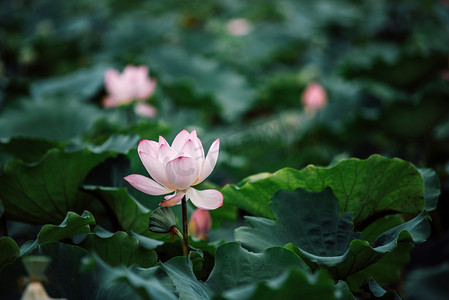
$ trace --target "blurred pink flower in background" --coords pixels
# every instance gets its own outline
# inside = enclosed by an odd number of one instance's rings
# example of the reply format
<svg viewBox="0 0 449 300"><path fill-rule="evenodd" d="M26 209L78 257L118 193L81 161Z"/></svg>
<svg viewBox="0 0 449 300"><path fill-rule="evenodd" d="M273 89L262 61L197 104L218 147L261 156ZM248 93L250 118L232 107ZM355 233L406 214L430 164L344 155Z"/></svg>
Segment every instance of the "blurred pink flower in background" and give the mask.
<svg viewBox="0 0 449 300"><path fill-rule="evenodd" d="M130 65L125 68L121 74L113 69L108 69L105 73L104 77L106 90L108 94L103 100L103 107L115 107L133 102L134 101L144 101L151 97L154 92L156 85L156 81L149 79L148 68L144 66L132 66ZM149 110L145 111L141 108L140 110L149 115ZM155 110L153 107L153 115L155 114Z"/></svg>
<svg viewBox="0 0 449 300"><path fill-rule="evenodd" d="M446 69L442 71L441 74L441 78L446 81L449 82L449 70L447 69Z"/></svg>
<svg viewBox="0 0 449 300"><path fill-rule="evenodd" d="M318 83L314 82L311 82L306 88L302 96L302 102L305 108L305 111L309 113L314 112L325 107L327 102L327 96L326 92L322 86Z"/></svg>
<svg viewBox="0 0 449 300"><path fill-rule="evenodd" d="M243 36L249 34L252 30L252 25L246 19L242 18L237 18L239 19L233 19L227 22L226 25L226 30L230 35L237 36Z"/></svg>
<svg viewBox="0 0 449 300"><path fill-rule="evenodd" d="M147 103L141 102L140 102L135 106L134 110L136 114L141 116L150 118L155 116L157 113L157 109L153 106Z"/></svg>
<svg viewBox="0 0 449 300"><path fill-rule="evenodd" d="M147 140L142 140L138 147L138 154L144 166L153 179L137 174L128 175L125 179L135 188L149 195L164 195L173 192L175 193L171 195L165 196L165 200L158 205L163 206L173 206L181 203L182 198L185 196L187 200L191 200L194 205L199 208L209 210L215 209L223 205L223 195L219 191L211 189L199 191L192 187L204 181L212 172L217 162L219 151L219 139L215 140L212 144L206 156L201 142L195 130L190 133L186 130L182 130L175 138L171 146L168 143L161 135L159 138L159 142Z"/></svg>
<svg viewBox="0 0 449 300"><path fill-rule="evenodd" d="M207 240L206 236L209 231L211 227L211 217L209 211L201 209L196 209L192 215L190 219L188 227L189 229L189 233L200 239Z"/></svg>

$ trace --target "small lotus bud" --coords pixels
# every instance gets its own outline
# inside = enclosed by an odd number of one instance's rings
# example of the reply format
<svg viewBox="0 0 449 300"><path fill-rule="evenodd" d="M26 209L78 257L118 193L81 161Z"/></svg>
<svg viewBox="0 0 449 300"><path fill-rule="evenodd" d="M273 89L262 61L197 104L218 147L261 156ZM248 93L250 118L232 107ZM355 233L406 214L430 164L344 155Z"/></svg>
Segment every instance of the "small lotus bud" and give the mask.
<svg viewBox="0 0 449 300"><path fill-rule="evenodd" d="M325 107L327 102L327 96L326 92L322 86L318 83L314 82L311 82L306 88L302 96L302 101L304 105L306 113L307 112L312 112L316 111Z"/></svg>
<svg viewBox="0 0 449 300"><path fill-rule="evenodd" d="M150 216L149 229L150 231L158 233L167 233L171 232L173 227L175 227L175 218L172 209L169 207L158 207L152 212Z"/></svg>
<svg viewBox="0 0 449 300"><path fill-rule="evenodd" d="M189 226L189 232L196 237L200 239L207 239L206 235L209 231L211 227L211 218L210 214L208 210L198 209L196 209L192 215L190 219Z"/></svg>

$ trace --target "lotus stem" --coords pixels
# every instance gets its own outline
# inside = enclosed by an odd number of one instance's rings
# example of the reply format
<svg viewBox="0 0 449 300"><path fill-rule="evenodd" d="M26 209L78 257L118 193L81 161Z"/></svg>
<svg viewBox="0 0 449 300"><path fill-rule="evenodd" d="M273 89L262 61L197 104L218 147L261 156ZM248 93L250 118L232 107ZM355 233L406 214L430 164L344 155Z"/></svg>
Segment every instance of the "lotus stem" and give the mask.
<svg viewBox="0 0 449 300"><path fill-rule="evenodd" d="M182 218L183 234L183 238L182 242L183 248L183 254L186 258L188 255L188 233L187 214L187 210L186 197L184 194L184 197L182 199Z"/></svg>

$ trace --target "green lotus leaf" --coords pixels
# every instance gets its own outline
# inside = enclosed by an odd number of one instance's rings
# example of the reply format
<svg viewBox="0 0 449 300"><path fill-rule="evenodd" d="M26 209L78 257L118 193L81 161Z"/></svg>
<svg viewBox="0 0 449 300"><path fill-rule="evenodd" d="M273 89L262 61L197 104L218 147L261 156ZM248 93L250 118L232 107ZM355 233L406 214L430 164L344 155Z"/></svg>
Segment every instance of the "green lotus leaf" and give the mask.
<svg viewBox="0 0 449 300"><path fill-rule="evenodd" d="M225 202L241 208L255 215L270 218L274 217L269 206L272 196L279 190L287 190L292 191L299 188L312 192L322 192L326 187L330 187L339 201L339 213L353 212L355 226L362 229L374 220L387 214L400 213L419 213L425 206L424 197L424 182L419 172L412 164L399 159L388 159L378 155L374 155L364 160L353 158L341 161L334 166L326 167L318 167L311 165L301 170L286 168L280 170L272 174L267 173L250 176L238 184L225 186L222 190Z"/></svg>
<svg viewBox="0 0 449 300"><path fill-rule="evenodd" d="M189 102L198 105L199 100L211 97L214 104L220 109L223 119L232 121L235 120L242 114L249 109L254 100L254 92L249 86L245 78L239 74L232 71L212 60L200 56L196 56L189 53L180 48L168 46L164 47L159 47L148 54L151 58L151 63L158 72L160 72L160 76L164 83L171 86L171 92L177 95L182 93L182 97L175 97L182 99L193 99ZM206 100L201 104L207 104ZM216 76L209 76L213 73Z"/></svg>
<svg viewBox="0 0 449 300"><path fill-rule="evenodd" d="M15 137L10 138L0 139L0 150L4 151L12 155L16 158L18 158L28 163L33 162L40 160L43 155L48 151L53 148L64 149L66 143L62 142L53 141L49 141L44 139L37 138Z"/></svg>
<svg viewBox="0 0 449 300"><path fill-rule="evenodd" d="M283 192L273 199L272 206L276 221L257 217L245 217L251 227L240 227L235 231L236 240L241 242L244 247L252 251L261 252L266 248L272 246L284 246L296 253L313 268L325 267L335 279L347 280L349 276L363 270L377 262L387 254L397 249L399 245L408 244L406 250L410 250L410 243L421 243L427 239L430 234L429 215L425 210L414 219L388 230L380 235L372 244L362 238L361 234L353 231L351 213L344 213L339 217L338 206L338 201L329 189L319 193L311 193L300 189L294 192ZM405 263L401 257L400 262Z"/></svg>
<svg viewBox="0 0 449 300"><path fill-rule="evenodd" d="M5 210L5 214L8 219L40 224L59 223L65 218L67 211L71 211L81 213L89 200L91 200L91 196L80 190L84 179L90 170L106 158L116 156L117 152L110 152L94 153L86 148L72 153L56 149L51 149L37 163L27 164L20 160L14 159L8 162L4 167L3 172L0 176L0 194Z"/></svg>
<svg viewBox="0 0 449 300"><path fill-rule="evenodd" d="M81 216L73 212L68 212L66 217L60 225L44 225L40 231L37 237L39 243L41 244L51 242L55 242L60 241L66 238L70 238L77 234L90 232L90 225L96 225L95 220L92 214L85 210Z"/></svg>
<svg viewBox="0 0 449 300"><path fill-rule="evenodd" d="M5 236L4 236L0 238L0 269L1 269L5 266L11 263L17 258L20 256L20 250L17 244L12 238Z"/></svg>
<svg viewBox="0 0 449 300"><path fill-rule="evenodd" d="M0 138L18 137L39 138L52 141L58 141L75 140L88 130L101 115L100 110L93 105L78 101L75 99L55 99L52 98L35 100L25 99L21 101L16 105L8 106L2 113L2 117L0 120Z"/></svg>
<svg viewBox="0 0 449 300"><path fill-rule="evenodd" d="M121 265L128 266L135 264L145 268L151 267L155 265L157 261L157 255L155 251L150 249L146 249L140 246L139 242L136 238L131 236L124 232L119 231L108 237L103 238L95 234L89 234L89 238L87 242L87 247L93 251L105 262L112 266L117 266Z"/></svg>
<svg viewBox="0 0 449 300"><path fill-rule="evenodd" d="M308 268L301 259L285 249L278 247L269 248L264 253L260 254L251 253L243 248L236 242L231 242L222 245L217 250L215 257L215 265L207 281L203 283L198 281L194 274L191 261L183 257L175 257L166 262L161 264L161 268L166 272L172 281L181 299L210 299L213 294L218 294L232 288L274 278L278 276L284 272L286 268L295 267L308 271Z"/></svg>
<svg viewBox="0 0 449 300"><path fill-rule="evenodd" d="M424 194L424 198L426 202L426 211L432 211L436 209L438 204L438 199L441 193L440 188L440 183L439 179L434 170L421 168L417 170L419 171L424 180L425 187Z"/></svg>
<svg viewBox="0 0 449 300"><path fill-rule="evenodd" d="M342 280L335 286L333 281L325 271L321 270L313 274L308 273L298 268L291 268L276 278L228 290L218 297L212 299L222 299L261 300L281 299L290 300L294 300L299 298L322 300L354 299L346 284Z"/></svg>
<svg viewBox="0 0 449 300"><path fill-rule="evenodd" d="M125 231L133 231L139 234L147 233L149 221L150 211L144 207L128 193L126 188L105 187L93 186L84 186L83 190L89 193L95 197L109 209L109 213L114 215L114 217L117 221L121 229Z"/></svg>

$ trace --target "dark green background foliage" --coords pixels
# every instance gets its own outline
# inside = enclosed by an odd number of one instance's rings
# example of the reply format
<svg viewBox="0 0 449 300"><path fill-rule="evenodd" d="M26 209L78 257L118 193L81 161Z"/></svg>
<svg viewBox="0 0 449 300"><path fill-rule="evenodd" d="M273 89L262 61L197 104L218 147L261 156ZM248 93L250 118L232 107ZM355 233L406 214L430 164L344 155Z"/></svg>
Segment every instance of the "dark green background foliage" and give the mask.
<svg viewBox="0 0 449 300"><path fill-rule="evenodd" d="M0 299L18 299L22 288L19 279L27 275L21 258L30 255L50 256L45 287L51 297L74 299L299 299L374 299L447 299L449 224L449 1L290 0L142 1L99 0L95 1L5 0L0 2L0 269ZM149 216L163 198L143 194L127 185L123 177L129 174L147 174L135 150L140 139L166 138L169 142L183 128L197 130L206 150L217 137L221 139L219 160L212 175L199 188L216 188L224 194L224 205L211 213L213 222L208 241L189 237L191 249L189 258L182 257L181 243L169 235L149 232ZM147 102L158 109L155 118L144 118L135 114L132 106L106 109L100 104L105 96L104 73L109 67L121 71L128 65L148 65L151 77L157 80L156 92ZM321 83L327 94L327 106L314 113L306 112L300 98L310 81ZM228 26L232 19L245 19L250 29L245 35L233 35ZM180 229L180 207L172 207ZM189 216L195 208L189 205Z"/></svg>

